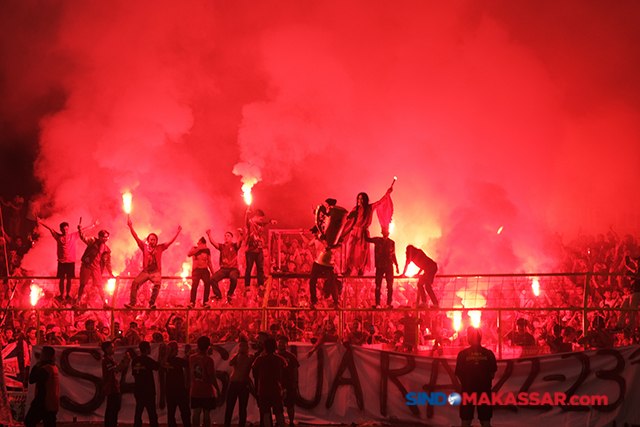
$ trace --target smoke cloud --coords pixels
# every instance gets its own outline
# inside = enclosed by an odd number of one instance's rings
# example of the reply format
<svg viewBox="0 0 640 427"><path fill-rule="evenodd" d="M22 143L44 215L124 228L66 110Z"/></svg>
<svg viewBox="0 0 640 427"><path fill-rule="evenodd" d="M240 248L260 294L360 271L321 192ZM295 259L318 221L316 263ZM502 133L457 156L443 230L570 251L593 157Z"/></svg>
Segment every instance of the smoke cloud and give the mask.
<svg viewBox="0 0 640 427"><path fill-rule="evenodd" d="M538 4L511 1L407 2L282 2L276 3L196 1L182 4L166 1L64 3L26 1L2 3L0 17L2 73L0 111L4 124L16 134L32 134L36 123L39 128L35 173L44 188L39 198L50 214L49 223L101 220L101 227L109 230L119 272L137 249L126 227L121 195L128 190L133 194L132 222L141 236L154 231L166 242L181 224L185 231L167 254L165 274L179 274L188 248L210 227L216 236L241 226L245 207L240 186L252 177L254 203L284 228L310 228L312 207L330 196L350 210L359 191L366 191L373 202L382 196L396 175L394 238L400 251L407 243L419 246L440 263L442 272L459 273L541 271L550 266L542 245L545 234L558 231L568 240L579 233L604 233L612 226L619 234L637 231L640 221L635 195L640 169L639 5L634 2ZM54 270L52 239L43 239L24 263L36 270ZM12 143L4 137L3 150Z"/></svg>

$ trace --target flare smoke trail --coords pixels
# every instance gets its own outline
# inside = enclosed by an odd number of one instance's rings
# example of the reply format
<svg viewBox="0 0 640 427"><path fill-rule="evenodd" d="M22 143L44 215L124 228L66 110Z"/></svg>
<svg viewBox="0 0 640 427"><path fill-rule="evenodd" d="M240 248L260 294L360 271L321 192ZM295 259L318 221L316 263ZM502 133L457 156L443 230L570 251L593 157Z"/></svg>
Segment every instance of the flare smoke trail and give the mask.
<svg viewBox="0 0 640 427"><path fill-rule="evenodd" d="M508 272L541 270L548 266L541 244L543 234L558 231L570 238L582 232L634 232L639 228L638 205L633 196L639 181L640 41L640 5L634 2L590 3L576 1L542 4L515 1L401 2L187 2L150 1L74 2L3 1L0 16L2 146L3 153L15 153L16 147L37 152L35 174L44 187L40 199L50 212L49 224L97 217L111 233L117 271L136 249L126 227L120 199L125 190L133 194L132 220L140 235L156 230L167 241L180 223L186 230L168 253L165 274L178 274L188 247L210 227L216 236L242 225L243 210L240 176L247 180L246 167L258 172L253 204L281 221L279 227L309 228L313 206L330 196L350 210L359 191L367 191L373 202L383 194L394 175L399 177L393 194L396 210L394 237L399 249L410 243L423 247L450 272ZM55 268L51 239L44 239L25 262L30 269L43 264L51 272Z"/></svg>

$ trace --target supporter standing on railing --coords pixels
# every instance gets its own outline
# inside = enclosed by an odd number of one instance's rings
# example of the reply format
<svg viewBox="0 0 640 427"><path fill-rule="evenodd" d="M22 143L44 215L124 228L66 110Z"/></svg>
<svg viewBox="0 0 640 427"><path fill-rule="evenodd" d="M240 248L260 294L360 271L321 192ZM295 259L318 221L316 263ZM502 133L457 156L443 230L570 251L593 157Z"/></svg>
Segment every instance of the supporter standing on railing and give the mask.
<svg viewBox="0 0 640 427"><path fill-rule="evenodd" d="M98 225L98 220L93 225L82 230L80 224L78 226L78 231L69 233L69 224L66 222L62 222L59 227L61 232L59 233L37 218L37 223L48 229L57 243L57 258L58 262L57 273L57 278L59 278L59 287L60 295L55 298L60 304L65 298L69 302L73 302L70 295L71 287L71 282L75 277L76 244L80 236L80 232ZM65 279L66 281L66 294L65 291Z"/></svg>
<svg viewBox="0 0 640 427"><path fill-rule="evenodd" d="M252 272L254 264L256 265L258 287L262 288L264 284L264 241L263 236L264 228L270 224L274 225L278 222L273 219L269 221L265 220L265 215L263 211L258 209L254 212L249 208L246 212L245 218L246 228L246 248L245 255L246 259L245 282L245 288L248 289L250 285Z"/></svg>
<svg viewBox="0 0 640 427"><path fill-rule="evenodd" d="M345 270L345 274L350 274L354 271L359 276L363 276L366 270L369 266L369 244L365 239L367 230L371 224L374 211L380 204L393 190L393 184L388 189L383 197L378 201L370 204L368 194L363 192L357 194L356 205L348 215L348 221L345 228L349 234L347 242L347 262Z"/></svg>
<svg viewBox="0 0 640 427"><path fill-rule="evenodd" d="M179 225L175 236L167 243L158 244L158 236L154 233L150 233L147 237L146 241L142 241L138 236L133 227L132 222L129 218L127 224L131 233L143 254L143 269L133 281L131 285L130 303L124 306L128 308L136 308L137 292L139 287L148 281L153 283L152 294L149 303L149 308L156 309L156 300L158 296L161 284L161 262L163 252L176 240L182 229Z"/></svg>
<svg viewBox="0 0 640 427"><path fill-rule="evenodd" d="M219 281L225 278L229 278L229 287L227 293L227 303L231 304L232 298L235 291L240 273L238 267L238 252L240 247L239 243L233 241L233 234L227 231L224 236L224 243L217 243L211 236L211 230L206 230L206 233L212 245L220 251L219 270L214 273L211 280L213 289L219 289Z"/></svg>
<svg viewBox="0 0 640 427"><path fill-rule="evenodd" d="M86 239L82 229L78 226L80 237L87 247L81 258L80 281L76 303L80 304L83 294L84 288L91 278L93 285L98 290L103 308L111 308L105 299L102 278L102 274L106 271L112 278L113 276L111 265L111 250L106 244L110 236L109 232L105 230L100 231L97 238L90 237Z"/></svg>
<svg viewBox="0 0 640 427"><path fill-rule="evenodd" d="M382 279L385 278L387 286L387 307L392 307L393 286L394 276L394 265L396 273L400 273L395 251L395 242L389 238L389 227L382 227L381 232L383 237L378 237L370 238L368 229L365 238L366 241L374 244L375 262L375 306L372 308L380 308L381 300L381 289Z"/></svg>
<svg viewBox="0 0 640 427"><path fill-rule="evenodd" d="M211 252L206 243L206 241L203 237L198 240L197 245L191 248L187 255L193 258L192 275L192 284L190 298L189 308L194 308L196 304L197 290L201 280L204 286L203 299L203 308L209 308L209 295L210 291L209 286L213 287L214 295L216 299L221 299L221 294L217 284L211 281L211 275L213 268L211 261Z"/></svg>
<svg viewBox="0 0 640 427"><path fill-rule="evenodd" d="M434 306L438 308L439 302L432 287L438 268L437 263L426 255L425 252L412 245L408 245L406 249L406 260L402 275L405 276L409 265L412 261L420 270L416 275L420 276L418 283L418 304L422 303L422 300L426 306L427 300L427 292Z"/></svg>

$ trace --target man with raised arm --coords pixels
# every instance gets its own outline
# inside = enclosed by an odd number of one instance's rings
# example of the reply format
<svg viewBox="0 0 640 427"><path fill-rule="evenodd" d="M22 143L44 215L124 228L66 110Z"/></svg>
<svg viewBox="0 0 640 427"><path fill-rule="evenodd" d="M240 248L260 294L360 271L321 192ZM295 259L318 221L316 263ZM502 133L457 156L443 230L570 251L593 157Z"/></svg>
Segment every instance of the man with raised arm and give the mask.
<svg viewBox="0 0 640 427"><path fill-rule="evenodd" d="M130 303L124 306L130 308L136 307L137 293L139 287L148 281L153 283L152 294L149 303L149 308L155 309L161 283L161 262L163 252L176 240L182 229L179 225L175 236L167 243L158 244L158 236L154 233L150 233L144 242L139 238L132 225L132 221L128 219L127 224L131 233L143 254L143 269L133 281L131 286Z"/></svg>
<svg viewBox="0 0 640 427"><path fill-rule="evenodd" d="M59 287L60 295L55 298L59 303L63 302L65 297L67 301L72 302L72 297L70 296L71 286L71 282L75 277L76 244L80 236L80 224L79 231L69 233L69 222L62 222L59 227L60 231L59 233L36 217L37 223L48 229L55 240L57 244L57 258L58 264L56 277L59 278ZM95 226L100 222L96 221L93 225L86 227L83 231ZM66 297L65 296L65 279L66 281Z"/></svg>

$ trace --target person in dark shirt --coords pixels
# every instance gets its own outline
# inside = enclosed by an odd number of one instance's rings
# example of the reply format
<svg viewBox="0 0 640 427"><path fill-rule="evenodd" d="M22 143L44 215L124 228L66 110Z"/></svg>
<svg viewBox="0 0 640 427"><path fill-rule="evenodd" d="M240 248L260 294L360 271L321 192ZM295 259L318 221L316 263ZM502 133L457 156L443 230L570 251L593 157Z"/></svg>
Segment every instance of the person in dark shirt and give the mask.
<svg viewBox="0 0 640 427"><path fill-rule="evenodd" d="M272 419L271 410L273 409L279 427L285 427L285 423L283 411L282 390L282 373L287 365L285 359L275 353L277 344L274 338L268 338L265 342L265 351L253 362L253 374L256 384L258 399L261 416L265 426L272 427Z"/></svg>
<svg viewBox="0 0 640 427"><path fill-rule="evenodd" d="M118 414L121 407L121 390L116 374L125 370L131 360L128 353L125 354L119 365L114 358L114 346L112 341L104 341L101 345L104 355L102 362L103 388L104 393L107 397L107 404L105 412L104 421L105 427L117 427L118 423Z"/></svg>
<svg viewBox="0 0 640 427"><path fill-rule="evenodd" d="M142 341L139 345L141 355L133 359L132 364L132 371L135 381L134 395L136 402L134 418L134 427L142 427L142 412L146 409L151 427L158 427L158 418L156 410L156 391L153 371L158 371L161 367L160 363L149 357L151 350L149 341Z"/></svg>
<svg viewBox="0 0 640 427"><path fill-rule="evenodd" d="M239 340L238 352L230 359L229 364L233 369L230 379L226 403L225 418L224 427L230 427L232 416L236 401L239 401L239 417L238 426L243 427L246 425L247 409L251 387L250 374L255 355L249 355L249 343L245 337L241 337Z"/></svg>
<svg viewBox="0 0 640 427"><path fill-rule="evenodd" d="M406 249L406 260L404 269L402 275L404 276L410 263L412 262L420 269L417 275L420 276L418 283L418 295L419 293L418 305L422 302L427 303L427 292L434 306L437 307L439 306L438 300L432 288L433 283L438 269L437 263L426 255L422 250L410 245L408 245Z"/></svg>
<svg viewBox="0 0 640 427"><path fill-rule="evenodd" d="M55 364L55 351L53 347L45 346L42 349L38 362L32 367L29 378L29 384L36 384L36 394L25 417L24 424L28 427L34 427L42 420L44 427L52 427L56 425L56 417L60 406L58 370Z"/></svg>
<svg viewBox="0 0 640 427"><path fill-rule="evenodd" d="M284 406L287 408L288 417L290 426L294 426L295 412L295 398L298 387L299 369L300 365L296 356L287 350L288 343L288 339L281 335L278 339L278 350L277 354L285 359L287 366L284 371L282 377L283 401Z"/></svg>
<svg viewBox="0 0 640 427"><path fill-rule="evenodd" d="M189 363L186 355L182 358L178 357L178 343L175 341L170 341L167 345L167 358L164 367L167 405L167 423L169 427L176 427L177 425L175 417L176 409L179 408L182 421L184 427L190 427L191 425L189 398L189 391L186 385L184 369L189 367Z"/></svg>
<svg viewBox="0 0 640 427"><path fill-rule="evenodd" d="M527 320L523 318L519 318L516 322L516 329L510 332L504 337L506 341L510 342L510 346L535 346L536 344L535 338L526 329L528 324Z"/></svg>
<svg viewBox="0 0 640 427"><path fill-rule="evenodd" d="M387 286L387 306L392 307L393 286L394 276L394 265L397 274L399 272L399 268L395 252L395 242L389 238L389 227L382 227L381 232L383 237L378 237L370 238L368 229L365 238L366 241L374 244L375 250L375 282L376 286L375 293L375 307L379 309L381 301L381 289L382 279L385 278Z"/></svg>
<svg viewBox="0 0 640 427"><path fill-rule="evenodd" d="M494 353L492 351L481 346L482 334L480 330L470 326L467 330L467 337L470 347L463 350L458 354L456 363L455 374L460 380L462 393L476 393L478 400L481 393L487 393L490 399L491 393L492 380L497 370L497 365ZM475 405L471 404L460 405L460 417L462 421L461 427L470 427L474 416L474 411ZM492 407L489 405L477 405L478 418L482 427L490 427L490 422L492 415Z"/></svg>
<svg viewBox="0 0 640 427"><path fill-rule="evenodd" d="M191 400L191 405L193 410L192 423L193 427L199 427L202 413L202 427L209 427L211 423L210 411L215 409L216 397L215 390L219 396L220 390L217 383L214 359L207 354L212 341L206 336L201 336L197 342L198 352L189 357L191 384L190 394Z"/></svg>

